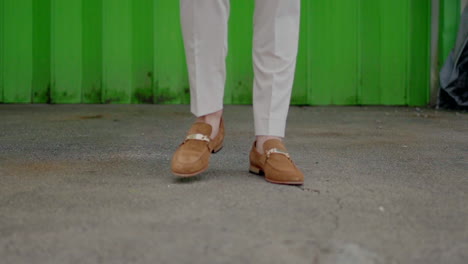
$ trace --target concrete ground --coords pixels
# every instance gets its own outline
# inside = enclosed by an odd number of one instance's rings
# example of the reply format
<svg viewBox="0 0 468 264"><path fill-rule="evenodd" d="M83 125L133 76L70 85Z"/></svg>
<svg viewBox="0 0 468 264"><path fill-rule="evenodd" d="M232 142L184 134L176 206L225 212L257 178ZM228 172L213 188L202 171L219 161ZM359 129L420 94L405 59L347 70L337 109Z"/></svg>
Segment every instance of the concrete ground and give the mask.
<svg viewBox="0 0 468 264"><path fill-rule="evenodd" d="M322 263L366 264L371 263L461 263L468 264L468 115L464 113L397 107L291 107L288 123L286 145L294 160L307 176L303 187L273 185L248 172L248 153L253 140L252 106L225 106L226 134L225 147L221 152L212 156L210 169L193 180L177 180L170 174L169 165L171 155L183 138L193 120L188 106L120 105L0 105L0 263Z"/></svg>

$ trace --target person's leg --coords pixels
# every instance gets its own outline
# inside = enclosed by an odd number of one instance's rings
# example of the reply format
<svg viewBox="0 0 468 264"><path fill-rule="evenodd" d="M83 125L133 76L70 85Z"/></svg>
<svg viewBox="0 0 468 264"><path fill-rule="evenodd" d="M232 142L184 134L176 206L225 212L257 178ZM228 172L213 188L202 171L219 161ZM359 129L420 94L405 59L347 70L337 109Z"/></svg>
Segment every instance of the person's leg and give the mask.
<svg viewBox="0 0 468 264"><path fill-rule="evenodd" d="M300 0L256 0L254 32L254 49L253 53L255 80L254 87L254 115L256 140L252 146L249 157L250 163L249 171L256 174L264 174L266 180L273 183L297 185L302 185L304 181L304 175L294 163L282 141L285 134L286 123L295 71L298 46L300 13Z"/></svg>
<svg viewBox="0 0 468 264"><path fill-rule="evenodd" d="M189 74L191 102L191 111L197 118L197 122L204 122L210 124L213 129L211 134L211 138L215 137L218 131L220 120L222 115L224 90L226 75L225 59L227 54L227 39L228 23L230 4L229 0L180 0L181 19L184 43Z"/></svg>
<svg viewBox="0 0 468 264"><path fill-rule="evenodd" d="M298 46L300 15L300 0L256 0L254 24L254 50L253 55L255 79L253 93L254 107L255 132L257 139L257 150L263 154L263 143L267 140L273 138L282 139L285 135L285 129L295 71Z"/></svg>
<svg viewBox="0 0 468 264"><path fill-rule="evenodd" d="M227 52L227 38L229 7L229 0L180 0L182 29L189 75L191 100L191 111L197 118L188 131L186 136L173 155L171 162L171 169L174 175L181 177L191 177L199 174L208 169L211 153L216 153L222 148L224 137L224 123L222 118L223 100L226 71L225 60Z"/></svg>

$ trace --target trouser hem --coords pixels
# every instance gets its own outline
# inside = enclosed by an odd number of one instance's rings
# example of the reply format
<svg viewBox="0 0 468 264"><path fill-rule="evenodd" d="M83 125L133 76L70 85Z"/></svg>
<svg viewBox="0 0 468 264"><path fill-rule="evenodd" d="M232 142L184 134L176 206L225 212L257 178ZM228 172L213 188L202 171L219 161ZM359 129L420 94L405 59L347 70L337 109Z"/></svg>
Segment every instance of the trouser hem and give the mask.
<svg viewBox="0 0 468 264"><path fill-rule="evenodd" d="M192 106L191 107L191 112L197 117L198 117L210 114L216 112L217 112L223 109L223 105L217 105L211 106L207 103L205 103L206 108L205 106L203 109L198 109Z"/></svg>
<svg viewBox="0 0 468 264"><path fill-rule="evenodd" d="M284 119L275 119L264 118L260 119L256 119L255 122L255 135L258 136L270 136L285 137L286 120Z"/></svg>

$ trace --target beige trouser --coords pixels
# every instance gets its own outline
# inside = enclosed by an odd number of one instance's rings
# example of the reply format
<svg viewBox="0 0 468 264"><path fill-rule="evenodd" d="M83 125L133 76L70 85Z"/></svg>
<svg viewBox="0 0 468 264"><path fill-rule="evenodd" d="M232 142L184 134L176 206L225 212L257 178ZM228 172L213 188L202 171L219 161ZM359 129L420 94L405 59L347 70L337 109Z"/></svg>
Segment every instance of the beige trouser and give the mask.
<svg viewBox="0 0 468 264"><path fill-rule="evenodd" d="M299 34L300 0L255 0L253 58L255 79L254 83L253 100L255 127L255 135L267 135L284 137L295 70ZM226 76L226 70L225 61L227 53L227 37L230 0L180 0L181 8L181 19L190 81L191 103L191 112L198 117L221 110L223 106L224 87Z"/></svg>

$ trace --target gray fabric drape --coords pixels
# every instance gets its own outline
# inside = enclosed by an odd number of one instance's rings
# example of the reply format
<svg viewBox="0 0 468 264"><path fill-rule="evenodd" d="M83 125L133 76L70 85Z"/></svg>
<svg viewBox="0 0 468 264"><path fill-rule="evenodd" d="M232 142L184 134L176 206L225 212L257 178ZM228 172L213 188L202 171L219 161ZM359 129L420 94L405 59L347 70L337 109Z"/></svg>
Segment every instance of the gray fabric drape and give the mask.
<svg viewBox="0 0 468 264"><path fill-rule="evenodd" d="M444 108L468 109L468 6L464 8L458 33L456 44L454 49L450 54L440 72L440 89L438 101L438 106Z"/></svg>

